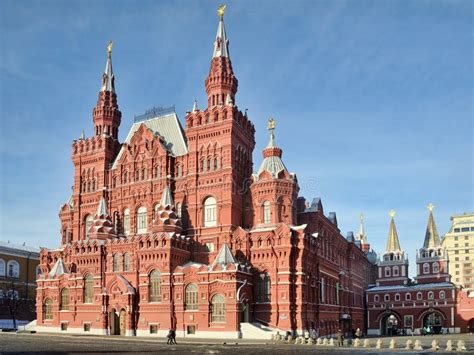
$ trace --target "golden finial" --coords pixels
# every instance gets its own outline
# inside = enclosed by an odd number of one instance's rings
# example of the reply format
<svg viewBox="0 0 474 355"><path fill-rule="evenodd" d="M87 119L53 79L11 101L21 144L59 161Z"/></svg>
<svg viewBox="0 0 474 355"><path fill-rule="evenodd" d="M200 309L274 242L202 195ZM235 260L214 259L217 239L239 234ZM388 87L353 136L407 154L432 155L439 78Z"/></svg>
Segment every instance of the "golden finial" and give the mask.
<svg viewBox="0 0 474 355"><path fill-rule="evenodd" d="M269 118L268 121L267 129L271 131L273 131L275 128L276 124L276 120L273 118Z"/></svg>
<svg viewBox="0 0 474 355"><path fill-rule="evenodd" d="M389 213L390 217L394 218L393 217L395 216L396 212L392 209L392 211L391 209Z"/></svg>
<svg viewBox="0 0 474 355"><path fill-rule="evenodd" d="M431 203L429 205L428 203L427 209L431 212L432 212L435 206Z"/></svg>
<svg viewBox="0 0 474 355"><path fill-rule="evenodd" d="M110 40L107 46L107 54L109 58L111 55L113 45L113 41L111 40Z"/></svg>
<svg viewBox="0 0 474 355"><path fill-rule="evenodd" d="M226 6L227 5L223 4L219 6L217 11L218 17L219 15L220 20L222 20L225 12Z"/></svg>

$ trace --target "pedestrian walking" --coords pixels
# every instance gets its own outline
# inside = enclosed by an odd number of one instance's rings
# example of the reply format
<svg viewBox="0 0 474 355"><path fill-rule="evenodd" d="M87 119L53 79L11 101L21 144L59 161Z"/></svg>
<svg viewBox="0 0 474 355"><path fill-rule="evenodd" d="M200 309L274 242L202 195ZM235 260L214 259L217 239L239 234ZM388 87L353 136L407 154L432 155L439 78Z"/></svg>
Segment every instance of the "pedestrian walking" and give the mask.
<svg viewBox="0 0 474 355"><path fill-rule="evenodd" d="M167 344L173 344L173 339L172 337L173 331L170 329L167 335Z"/></svg>
<svg viewBox="0 0 474 355"><path fill-rule="evenodd" d="M342 329L339 329L336 334L336 337L338 344L339 347L343 346L344 338L344 336L341 330Z"/></svg>

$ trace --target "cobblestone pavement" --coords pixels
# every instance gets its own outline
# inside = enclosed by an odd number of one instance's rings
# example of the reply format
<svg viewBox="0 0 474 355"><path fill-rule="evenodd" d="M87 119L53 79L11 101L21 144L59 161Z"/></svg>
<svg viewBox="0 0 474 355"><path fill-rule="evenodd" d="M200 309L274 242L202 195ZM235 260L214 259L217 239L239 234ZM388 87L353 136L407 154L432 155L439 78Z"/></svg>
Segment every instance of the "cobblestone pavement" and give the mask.
<svg viewBox="0 0 474 355"><path fill-rule="evenodd" d="M178 339L178 345L169 346L163 338L149 338L133 337L69 335L0 333L0 354L11 353L64 353L73 354L96 353L129 353L133 352L144 353L199 354L289 354L313 353L350 354L351 352L370 353L398 354L403 353L409 354L420 353L420 351L407 351L403 349L407 340L421 340L425 353L431 352L431 342L436 338L441 346L437 354L444 351L447 339L451 339L455 345L458 340L464 340L467 349L466 353L474 353L474 336L469 334L421 337L396 337L397 349L393 350L388 349L390 338L382 338L384 349L380 350L374 348L377 339L370 339L372 348L366 349L347 347L342 348L311 345L299 345L268 341L234 340L200 339Z"/></svg>

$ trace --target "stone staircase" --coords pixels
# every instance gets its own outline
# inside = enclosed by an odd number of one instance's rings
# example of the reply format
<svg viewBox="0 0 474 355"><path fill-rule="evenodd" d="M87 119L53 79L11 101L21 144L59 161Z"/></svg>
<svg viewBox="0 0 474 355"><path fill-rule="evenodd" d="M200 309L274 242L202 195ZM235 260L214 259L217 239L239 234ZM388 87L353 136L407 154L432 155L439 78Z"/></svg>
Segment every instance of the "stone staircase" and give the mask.
<svg viewBox="0 0 474 355"><path fill-rule="evenodd" d="M260 323L255 322L253 323L240 323L240 330L242 335L242 339L259 339L270 340L272 336L277 334L278 330L266 326ZM285 332L279 331L280 334L284 335Z"/></svg>

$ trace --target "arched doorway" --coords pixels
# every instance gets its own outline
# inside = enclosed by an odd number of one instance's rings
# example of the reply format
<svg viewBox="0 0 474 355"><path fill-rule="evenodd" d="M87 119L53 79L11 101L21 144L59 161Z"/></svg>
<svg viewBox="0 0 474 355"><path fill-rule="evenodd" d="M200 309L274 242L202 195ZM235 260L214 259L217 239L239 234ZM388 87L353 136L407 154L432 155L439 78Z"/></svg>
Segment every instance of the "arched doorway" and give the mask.
<svg viewBox="0 0 474 355"><path fill-rule="evenodd" d="M397 335L399 324L397 317L393 314L388 314L381 319L380 327L382 336L390 336Z"/></svg>
<svg viewBox="0 0 474 355"><path fill-rule="evenodd" d="M423 319L423 325L426 329L426 327L430 327L431 328L431 332L435 334L439 334L441 332L443 325L443 319L442 315L438 312L433 311L425 315Z"/></svg>
<svg viewBox="0 0 474 355"><path fill-rule="evenodd" d="M120 334L121 335L126 335L126 313L125 309L122 309L120 312L119 320Z"/></svg>
<svg viewBox="0 0 474 355"><path fill-rule="evenodd" d="M110 312L109 317L110 335L120 335L120 327L119 316L118 312L114 309L113 308Z"/></svg>

